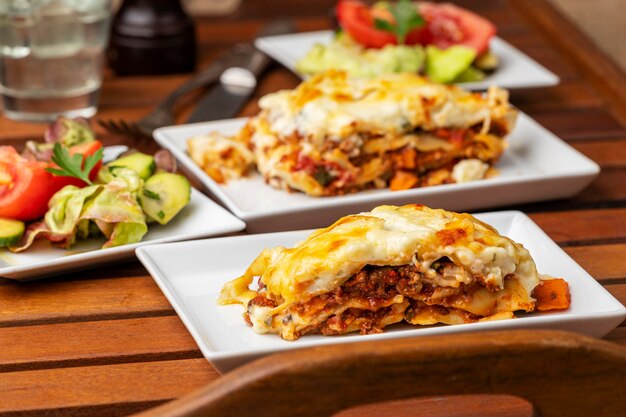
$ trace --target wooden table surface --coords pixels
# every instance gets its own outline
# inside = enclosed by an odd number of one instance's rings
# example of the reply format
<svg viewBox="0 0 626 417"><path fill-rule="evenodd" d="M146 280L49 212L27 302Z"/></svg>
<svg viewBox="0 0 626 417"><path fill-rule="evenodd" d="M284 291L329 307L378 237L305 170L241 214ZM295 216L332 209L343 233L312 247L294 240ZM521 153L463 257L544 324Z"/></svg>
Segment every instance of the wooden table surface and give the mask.
<svg viewBox="0 0 626 417"><path fill-rule="evenodd" d="M28 283L0 280L0 415L127 415L184 395L220 377L206 360L158 287L137 260ZM567 21L544 1L460 1L498 24L499 35L559 75L561 83L555 87L512 91L511 102L602 167L602 172L588 188L572 199L509 207L525 211L553 239L622 303L626 303L626 100L626 80L623 74ZM335 0L299 1L245 1L235 16L198 19L200 69L235 42L250 40L263 24L275 17L293 17L302 31L324 29L330 24L326 16ZM107 72L97 117L134 120L145 114L167 93L186 79L187 75L118 78ZM421 415L450 415L456 406L465 415L517 415L529 412L522 402L471 397L453 402L434 399L422 401ZM20 147L28 139L41 140L44 126L14 122L0 116L0 144ZM299 79L281 67L274 64L241 115L257 113L256 98L277 89L295 87ZM148 141L139 142L97 130L105 144L125 144L154 152L158 146ZM605 339L626 346L626 327L624 322ZM392 414L412 414L416 406L394 406ZM181 121L191 109L192 95L181 108Z"/></svg>

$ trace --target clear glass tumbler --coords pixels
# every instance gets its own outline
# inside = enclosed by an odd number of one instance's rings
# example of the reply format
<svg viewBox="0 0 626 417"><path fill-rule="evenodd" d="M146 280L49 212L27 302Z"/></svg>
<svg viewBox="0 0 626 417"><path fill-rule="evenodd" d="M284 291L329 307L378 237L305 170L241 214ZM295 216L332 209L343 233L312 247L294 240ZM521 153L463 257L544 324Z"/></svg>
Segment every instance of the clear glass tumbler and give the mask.
<svg viewBox="0 0 626 417"><path fill-rule="evenodd" d="M96 112L103 71L104 53L108 41L111 16L111 0L0 0L0 94L2 98L4 116L17 120L49 122L61 115L69 117L92 117Z"/></svg>

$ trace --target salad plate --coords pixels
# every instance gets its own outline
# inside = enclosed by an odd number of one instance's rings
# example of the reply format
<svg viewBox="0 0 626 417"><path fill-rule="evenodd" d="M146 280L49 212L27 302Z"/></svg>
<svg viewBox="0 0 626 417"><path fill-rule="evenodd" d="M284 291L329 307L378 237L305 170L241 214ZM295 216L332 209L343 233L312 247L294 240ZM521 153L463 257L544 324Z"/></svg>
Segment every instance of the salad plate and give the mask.
<svg viewBox="0 0 626 417"><path fill-rule="evenodd" d="M496 85L500 87L509 89L553 86L559 84L559 77L509 43L498 37L494 37L490 44L490 50L500 59L500 66L482 81L458 84L464 88L474 90L485 90L491 85ZM296 63L305 56L314 45L319 43L326 44L332 40L334 34L331 30L300 33L257 38L254 43L257 48L297 74Z"/></svg>
<svg viewBox="0 0 626 417"><path fill-rule="evenodd" d="M18 280L29 280L67 272L73 270L83 269L132 257L136 248L143 245L193 239L240 231L245 228L245 223L240 220L196 190L192 189L190 202L171 222L164 226L156 224L150 224L148 232L141 242L108 248L100 249L105 239L89 239L77 242L71 249L62 249L51 246L49 242L41 240L36 242L26 251L19 253L13 253L4 248L0 248L0 277Z"/></svg>
<svg viewBox="0 0 626 417"><path fill-rule="evenodd" d="M524 245L530 251L541 273L563 278L568 282L571 294L571 304L568 310L518 314L518 318L456 325L432 326L391 325L381 334L360 335L353 333L340 336L305 335L295 341L287 341L274 334L256 334L242 319L243 306L239 305L219 306L217 300L223 284L239 276L264 248L280 245L290 247L310 234L309 230L231 237L148 246L137 249L137 256L153 277L193 337L204 355L218 371L225 372L261 356L286 350L330 344L465 332L530 328L540 328L573 331L596 337L603 337L626 318L626 308L620 303L556 244L525 214L515 211L476 214L480 220L492 225L502 234Z"/></svg>
<svg viewBox="0 0 626 417"><path fill-rule="evenodd" d="M209 192L239 218L246 222L248 232L288 230L317 227L329 224L332 220L347 214L367 210L376 205L418 203L458 211L569 197L583 189L599 172L597 164L582 155L526 115L520 112L515 128L507 139L509 145L499 162L494 165L500 174L492 178L457 184L450 184L396 191L385 189L369 190L351 194L328 197L313 197L300 193L290 193L270 187L259 174L254 173L247 177L220 184L211 179L199 166L194 163L186 151L188 139L214 131L227 135L236 133L247 121L243 118L161 128L155 131L155 139L163 147L170 150L179 161L182 169L198 179Z"/></svg>

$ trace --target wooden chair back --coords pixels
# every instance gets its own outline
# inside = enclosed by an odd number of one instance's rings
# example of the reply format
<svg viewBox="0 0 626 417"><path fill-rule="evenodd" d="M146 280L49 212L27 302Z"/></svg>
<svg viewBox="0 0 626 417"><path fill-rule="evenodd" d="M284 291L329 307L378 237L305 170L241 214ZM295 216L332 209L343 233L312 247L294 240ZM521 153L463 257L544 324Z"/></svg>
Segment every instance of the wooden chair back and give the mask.
<svg viewBox="0 0 626 417"><path fill-rule="evenodd" d="M365 404L427 396L470 394L507 394L524 398L533 404L536 415L545 417L568 416L623 416L626 412L626 349L605 341L567 332L540 330L520 330L421 337L332 345L286 352L262 358L228 373L213 383L190 395L136 415L143 417L253 416L258 417L315 417L330 416L341 410Z"/></svg>

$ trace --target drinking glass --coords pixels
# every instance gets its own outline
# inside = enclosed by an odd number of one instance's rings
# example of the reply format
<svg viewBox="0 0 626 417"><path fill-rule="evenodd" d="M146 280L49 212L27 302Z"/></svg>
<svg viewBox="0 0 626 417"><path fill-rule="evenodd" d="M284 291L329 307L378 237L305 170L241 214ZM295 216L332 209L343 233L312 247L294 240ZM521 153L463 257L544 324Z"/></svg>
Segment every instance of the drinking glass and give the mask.
<svg viewBox="0 0 626 417"><path fill-rule="evenodd" d="M90 117L95 114L101 85L105 49L108 41L111 16L111 0L0 0L0 90L5 116L17 120L49 122L61 115L69 117Z"/></svg>

